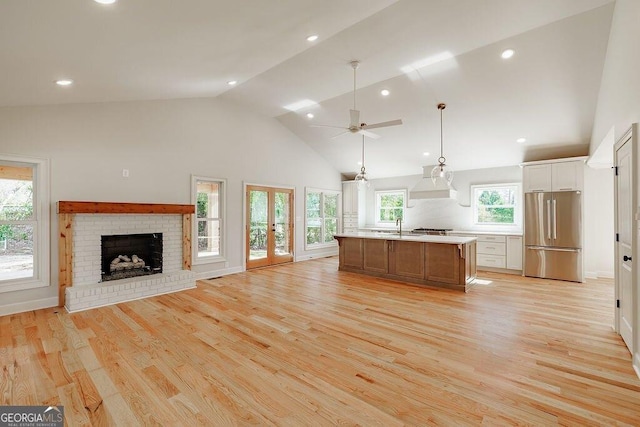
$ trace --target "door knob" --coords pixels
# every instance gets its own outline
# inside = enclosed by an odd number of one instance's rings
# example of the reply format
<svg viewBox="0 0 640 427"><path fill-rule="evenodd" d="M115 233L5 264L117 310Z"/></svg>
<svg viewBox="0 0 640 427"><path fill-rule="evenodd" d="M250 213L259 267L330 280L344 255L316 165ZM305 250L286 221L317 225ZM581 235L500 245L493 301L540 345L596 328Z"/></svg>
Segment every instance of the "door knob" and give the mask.
<svg viewBox="0 0 640 427"><path fill-rule="evenodd" d="M625 255L623 257L623 261L632 261L632 257Z"/></svg>

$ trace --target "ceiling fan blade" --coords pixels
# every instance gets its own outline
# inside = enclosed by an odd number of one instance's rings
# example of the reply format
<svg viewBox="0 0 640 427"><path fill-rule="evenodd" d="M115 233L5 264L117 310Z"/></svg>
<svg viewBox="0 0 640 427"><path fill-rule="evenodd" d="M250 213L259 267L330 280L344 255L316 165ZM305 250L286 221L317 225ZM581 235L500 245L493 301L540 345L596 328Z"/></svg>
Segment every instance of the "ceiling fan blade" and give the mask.
<svg viewBox="0 0 640 427"><path fill-rule="evenodd" d="M325 125L321 125L313 124L308 126L313 127L317 127L328 128L345 129L349 129L342 126Z"/></svg>
<svg viewBox="0 0 640 427"><path fill-rule="evenodd" d="M379 135L369 131L362 129L356 132L363 135L364 135L367 137L374 139L379 139L380 137Z"/></svg>
<svg viewBox="0 0 640 427"><path fill-rule="evenodd" d="M359 127L360 123L359 118L360 114L360 110L351 109L350 112L350 126L353 127Z"/></svg>
<svg viewBox="0 0 640 427"><path fill-rule="evenodd" d="M365 125L361 126L361 129L369 129L387 127L391 126L402 125L403 123L401 119L396 119L398 120L394 120L367 125Z"/></svg>
<svg viewBox="0 0 640 427"><path fill-rule="evenodd" d="M347 133L350 133L350 131L346 130L348 131L345 131L331 137L330 138L330 139L334 139L339 137Z"/></svg>

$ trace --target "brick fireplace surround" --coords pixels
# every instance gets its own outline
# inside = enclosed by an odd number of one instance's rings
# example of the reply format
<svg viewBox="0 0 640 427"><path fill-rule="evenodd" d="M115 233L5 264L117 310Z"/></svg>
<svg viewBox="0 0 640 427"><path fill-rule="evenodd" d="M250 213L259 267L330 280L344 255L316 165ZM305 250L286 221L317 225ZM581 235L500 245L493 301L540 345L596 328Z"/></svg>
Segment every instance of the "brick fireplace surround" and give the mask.
<svg viewBox="0 0 640 427"><path fill-rule="evenodd" d="M192 218L195 211L195 205L89 202L59 201L58 207L59 297L59 304L71 312L172 292L195 287L195 274L191 271L191 236ZM163 273L105 282L101 282L100 239L101 235L147 233L163 233L165 240L163 251Z"/></svg>

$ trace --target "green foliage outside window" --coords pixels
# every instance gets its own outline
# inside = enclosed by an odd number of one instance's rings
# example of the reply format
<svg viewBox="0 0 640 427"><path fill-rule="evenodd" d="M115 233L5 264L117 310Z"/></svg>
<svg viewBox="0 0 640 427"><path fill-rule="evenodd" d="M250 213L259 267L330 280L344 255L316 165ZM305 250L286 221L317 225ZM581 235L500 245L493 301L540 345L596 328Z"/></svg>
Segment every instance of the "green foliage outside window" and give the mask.
<svg viewBox="0 0 640 427"><path fill-rule="evenodd" d="M475 188L476 208L476 222L488 224L515 224L515 190L511 187L498 187L494 188Z"/></svg>
<svg viewBox="0 0 640 427"><path fill-rule="evenodd" d="M32 181L24 181L18 180L2 179L0 182L0 221L20 221L33 219L33 185ZM13 224L0 224L0 241L11 240L9 239L23 241L32 240L32 232L30 227L24 227Z"/></svg>
<svg viewBox="0 0 640 427"><path fill-rule="evenodd" d="M378 222L394 222L398 219L403 219L404 207L405 201L404 192L392 192L388 193L382 193L378 195Z"/></svg>

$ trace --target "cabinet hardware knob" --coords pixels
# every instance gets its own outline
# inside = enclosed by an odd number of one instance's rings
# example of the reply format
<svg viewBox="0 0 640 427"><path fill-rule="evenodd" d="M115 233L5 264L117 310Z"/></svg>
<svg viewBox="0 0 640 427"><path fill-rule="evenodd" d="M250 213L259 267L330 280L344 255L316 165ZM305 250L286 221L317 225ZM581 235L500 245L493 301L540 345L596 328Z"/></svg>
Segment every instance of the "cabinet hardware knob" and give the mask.
<svg viewBox="0 0 640 427"><path fill-rule="evenodd" d="M632 257L625 255L623 257L623 261L632 261Z"/></svg>

